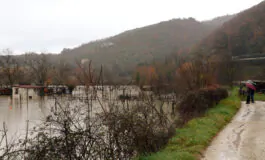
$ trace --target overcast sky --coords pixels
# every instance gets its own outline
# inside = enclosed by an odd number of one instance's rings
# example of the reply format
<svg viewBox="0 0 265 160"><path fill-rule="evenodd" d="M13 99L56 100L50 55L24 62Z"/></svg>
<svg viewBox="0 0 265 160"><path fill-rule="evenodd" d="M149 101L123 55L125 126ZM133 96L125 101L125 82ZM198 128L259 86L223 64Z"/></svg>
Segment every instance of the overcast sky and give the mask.
<svg viewBox="0 0 265 160"><path fill-rule="evenodd" d="M59 52L64 48L70 48L97 39L114 35L126 30L176 18L193 17L198 20L207 20L219 16L236 13L255 5L263 0L132 0L53 0L0 0L0 49L9 48L17 53L29 51L44 52Z"/></svg>

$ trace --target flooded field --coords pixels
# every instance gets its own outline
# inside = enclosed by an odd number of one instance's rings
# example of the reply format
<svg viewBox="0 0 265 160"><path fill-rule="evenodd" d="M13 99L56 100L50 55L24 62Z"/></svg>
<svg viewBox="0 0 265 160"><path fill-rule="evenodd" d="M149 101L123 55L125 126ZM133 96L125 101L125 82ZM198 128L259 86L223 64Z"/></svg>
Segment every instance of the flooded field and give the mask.
<svg viewBox="0 0 265 160"><path fill-rule="evenodd" d="M55 109L55 99L52 97L45 97L42 99L35 100L21 101L12 100L11 97L7 96L0 96L0 130L3 130L3 123L5 122L6 126L7 126L9 138L14 137L22 136L25 132L26 127L27 123L27 119L29 122L29 128L31 128L37 125L46 119L46 117L50 115L51 111ZM69 101L67 97L57 97L57 102L62 106L67 105L65 104L69 102L71 106L84 105L84 102L80 102L79 100L73 100ZM97 109L98 103L94 102L93 109L94 107L94 113L97 113L101 111Z"/></svg>
<svg viewBox="0 0 265 160"><path fill-rule="evenodd" d="M29 125L30 127L37 124L38 123L48 115L50 108L49 110L49 105L51 105L52 101L46 98L42 101L38 100L31 100L27 102L21 102L21 103L14 101L12 101L10 97L6 96L0 96L0 126L1 130L3 129L3 125L4 121L6 125L7 126L9 138L14 137L21 136L26 127L26 123L28 119L29 121Z"/></svg>
<svg viewBox="0 0 265 160"><path fill-rule="evenodd" d="M6 153L18 152L18 155L14 154L15 159L22 159L17 157L23 157L25 153L18 150L25 147L39 146L39 138L47 142L51 142L47 138L57 139L64 138L56 142L52 146L65 145L61 143L64 139L65 133L70 127L74 137L85 143L76 143L77 149L88 143L93 142L92 151L100 157L105 154L106 149L108 150L110 144L127 148L127 142L133 140L136 135L132 134L133 132L146 134L150 134L161 139L159 143L163 144L167 135L171 133L169 129L172 123L177 116L173 114L172 108L177 103L161 97L169 97L165 95L159 97L151 92L137 92L132 89L128 90L123 89L105 90L99 88L88 90L85 93L81 87L78 91L75 90L72 94L60 95L55 94L51 96L47 95L43 97L35 96L31 96L32 94L26 90L25 94L18 92L13 98L6 96L0 96L0 126L1 136L7 139L2 139L0 146L0 156ZM113 144L112 139L121 132L125 134L117 144ZM133 150L124 155L119 156L130 157ZM7 129L7 137L3 132L4 125ZM97 148L106 148L102 151L98 152ZM49 146L51 143L42 143ZM113 130L113 128L118 128L118 130ZM130 124L125 126L121 124ZM152 127L152 130L146 128ZM87 156L91 156L90 152ZM68 122L69 127L66 127Z"/></svg>
<svg viewBox="0 0 265 160"><path fill-rule="evenodd" d="M52 96L46 96L43 98L19 101L18 99L11 99L11 97L5 96L0 96L0 129L3 130L3 123L5 123L7 127L8 133L8 139L13 140L17 138L25 135L26 126L28 121L30 131L31 127L38 126L38 124L46 119L46 117L50 115L52 111L56 109L55 101L61 104L61 106L65 106L69 103L71 107L79 107L82 105L86 105L87 101L81 98L76 98L84 94L78 90L73 92L73 96L70 95L66 96L56 96L56 98ZM92 102L93 109L91 114L94 115L102 111L102 105L106 109L109 104L124 105L121 101L117 100L117 96L125 93L122 88L121 91L116 93L114 92L110 94L103 96L98 92L100 99L103 97L104 100L94 100ZM172 111L172 103L168 102L162 103L155 99L155 105L160 112L162 108L164 112L168 112L169 116ZM136 105L140 101L130 101L125 104L131 106ZM135 90L131 89L127 94L133 95L137 95ZM110 103L110 98L116 99Z"/></svg>

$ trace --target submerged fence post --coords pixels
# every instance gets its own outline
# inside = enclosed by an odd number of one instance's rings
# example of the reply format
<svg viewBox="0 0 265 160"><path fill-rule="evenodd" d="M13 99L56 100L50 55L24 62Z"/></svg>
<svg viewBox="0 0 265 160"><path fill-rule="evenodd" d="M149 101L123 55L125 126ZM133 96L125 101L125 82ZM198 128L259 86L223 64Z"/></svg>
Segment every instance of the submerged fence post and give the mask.
<svg viewBox="0 0 265 160"><path fill-rule="evenodd" d="M3 128L5 141L6 147L6 153L10 152L9 151L8 142L7 135L7 131L5 122L3 122ZM9 159L9 155L7 153L7 159Z"/></svg>

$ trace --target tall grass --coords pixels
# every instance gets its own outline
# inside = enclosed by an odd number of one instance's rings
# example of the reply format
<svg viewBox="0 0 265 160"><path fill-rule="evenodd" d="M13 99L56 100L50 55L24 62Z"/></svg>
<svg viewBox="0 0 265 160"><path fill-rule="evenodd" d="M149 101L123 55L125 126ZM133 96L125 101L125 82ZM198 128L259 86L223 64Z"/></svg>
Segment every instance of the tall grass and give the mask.
<svg viewBox="0 0 265 160"><path fill-rule="evenodd" d="M205 116L200 118L196 118L188 122L183 128L177 129L174 137L170 139L168 143L164 149L159 152L146 156L139 157L139 160L195 160L201 158L202 153L212 140L223 127L228 123L229 123L240 107L241 102L236 88L232 90L232 91L229 97L223 100L217 105L206 112Z"/></svg>

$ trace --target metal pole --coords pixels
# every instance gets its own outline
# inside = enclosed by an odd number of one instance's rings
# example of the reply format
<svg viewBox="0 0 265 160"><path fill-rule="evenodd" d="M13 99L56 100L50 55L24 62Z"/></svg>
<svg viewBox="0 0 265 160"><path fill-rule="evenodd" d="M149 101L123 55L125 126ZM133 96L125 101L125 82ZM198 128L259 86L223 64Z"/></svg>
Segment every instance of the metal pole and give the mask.
<svg viewBox="0 0 265 160"><path fill-rule="evenodd" d="M29 99L28 94L28 87L27 90L27 121L28 119L28 97Z"/></svg>

